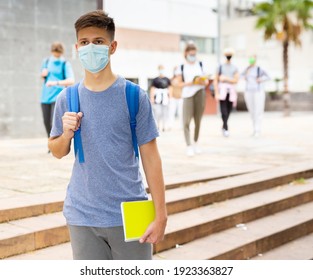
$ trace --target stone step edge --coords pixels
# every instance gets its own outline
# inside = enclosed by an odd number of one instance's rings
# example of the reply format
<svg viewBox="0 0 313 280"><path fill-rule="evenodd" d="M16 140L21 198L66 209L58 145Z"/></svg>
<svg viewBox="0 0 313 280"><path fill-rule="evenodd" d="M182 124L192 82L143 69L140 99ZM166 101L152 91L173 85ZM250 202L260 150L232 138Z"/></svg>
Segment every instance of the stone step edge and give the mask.
<svg viewBox="0 0 313 280"><path fill-rule="evenodd" d="M63 205L63 200L65 196L65 191L53 192L58 198L53 201L49 198L45 198L47 202L27 204L27 200L25 201L26 196L17 198L18 201L21 201L21 198L24 199L23 203L19 202L17 207L0 209L0 223L1 223L24 218L34 216L62 211ZM236 191L228 191L234 189L234 187L215 193L215 195L209 193L205 196L193 197L189 197L189 202L173 201L167 203L168 213L173 214L181 211L185 211L196 207L200 207L214 202L218 202L227 199L229 199L247 194L257 190L258 192L264 188L264 183L258 181L254 184L249 184L241 186L237 186ZM306 168L305 170L293 172L293 173L275 177L271 179L266 180L268 189L279 184L284 184L300 177L306 178L313 177L313 168ZM32 201L37 197L38 201L44 199L41 197L46 197L50 195L50 193L27 195ZM260 171L256 171L257 175L264 170ZM245 176L243 175L233 175L236 176ZM13 199L13 205L16 199ZM248 173L251 175L255 172Z"/></svg>
<svg viewBox="0 0 313 280"><path fill-rule="evenodd" d="M304 236L296 239L290 242L284 244L269 251L260 253L251 259L254 260L286 260L290 259L295 260L312 260L313 258L313 233ZM285 257L291 255L295 256L291 258ZM309 243L311 247L307 247Z"/></svg>
<svg viewBox="0 0 313 280"><path fill-rule="evenodd" d="M166 233L165 240L154 246L154 253L160 252L174 247L178 244L184 244L196 239L224 230L234 226L239 223L245 223L266 216L266 208L271 206L271 214L285 210L313 200L313 189L302 193L272 202L241 211L215 219L208 220L203 223L195 225L191 227L185 227L184 229L169 233ZM36 231L34 232L28 233L10 237L0 241L1 246L8 246L8 244L20 244L26 241L31 244L35 243L28 240L31 238L36 238ZM45 234L50 236L50 241L54 245L58 244L59 241L53 241L55 228L54 227L39 231L40 232L45 232ZM19 249L15 250L11 248L12 254L14 255L26 252L25 250L33 250L33 247L26 249L28 244L19 246L16 248L26 248L21 251ZM58 228L62 228L64 236L64 238L61 243L69 239L68 232L64 233L64 229L63 226L66 228L65 221L64 225L58 224ZM50 246L50 243L46 244L46 245L41 242L41 247L45 247ZM2 258L10 256L2 253L0 256ZM255 213L258 215L251 215ZM50 217L54 216L52 213ZM26 218L29 220L33 218ZM40 247L35 246L36 249ZM214 225L220 225L217 227ZM51 230L52 234L50 234Z"/></svg>
<svg viewBox="0 0 313 280"><path fill-rule="evenodd" d="M6 222L19 219L62 211L65 194L65 191L57 191L52 193L55 199L54 200L49 197L50 193L29 194L27 195L5 200L0 209L0 223ZM170 189L177 188L181 186L187 186L194 183L203 182L213 181L219 179L248 173L254 171L252 170L245 172L243 170L239 171L233 171L229 174L222 172L218 171L214 171L220 174L211 176L213 175L208 176L206 173L200 172L195 175L194 173L189 176L184 174L176 176L171 176L170 183L165 185L166 189ZM4 203L11 206L3 206ZM257 169L265 168L261 166ZM41 203L36 202L41 200ZM12 205L16 205L13 208Z"/></svg>
<svg viewBox="0 0 313 280"><path fill-rule="evenodd" d="M263 236L256 237L252 234L252 241L247 238L247 243L233 244L226 243L227 248L215 254L210 253L202 259L213 260L237 260L250 259L259 254L267 252L289 242L313 233L313 215L310 216L299 222L292 223L292 221L271 233L270 234L264 233ZM183 246L181 247L172 248L159 252L154 252L155 259L163 260L172 259L176 255L180 256L175 259L181 259L181 256L185 254L184 252L194 252L195 248L194 247L204 246L205 243L208 247L210 242L220 242L228 236L235 236L235 230L239 232L237 228L230 228L219 232L199 238L185 244L178 244ZM311 202L283 212L277 214L283 216L289 215L288 211L299 211L298 208L309 206L312 208ZM253 223L263 223L262 219L270 219L270 217L264 217L243 225L249 229ZM167 256L170 252L171 257ZM246 253L251 251L254 253ZM191 259L187 257L184 259ZM208 242L204 241L208 239Z"/></svg>
<svg viewBox="0 0 313 280"><path fill-rule="evenodd" d="M270 208L271 210L270 215L278 213L313 201L313 189L299 194L275 201L250 208L242 211L236 212L230 215L226 215L218 218L203 220L200 224L196 224L189 227L185 227L180 230L176 230L172 232L167 232L163 241L154 246L154 253L160 252L166 250L173 248L178 244L184 244L211 234L223 231L236 226L238 224L242 224L266 217L270 214L265 209Z"/></svg>

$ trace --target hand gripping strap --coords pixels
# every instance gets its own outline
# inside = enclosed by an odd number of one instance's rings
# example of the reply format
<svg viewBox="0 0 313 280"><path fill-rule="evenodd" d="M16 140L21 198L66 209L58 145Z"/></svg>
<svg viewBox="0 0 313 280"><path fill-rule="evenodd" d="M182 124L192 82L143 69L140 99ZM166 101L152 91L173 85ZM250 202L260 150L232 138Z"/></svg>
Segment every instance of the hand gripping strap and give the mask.
<svg viewBox="0 0 313 280"><path fill-rule="evenodd" d="M126 81L126 97L130 118L130 127L131 129L133 146L136 158L139 158L139 153L137 140L136 133L136 116L138 112L139 108L139 93L140 89L139 86L127 80Z"/></svg>
<svg viewBox="0 0 313 280"><path fill-rule="evenodd" d="M80 110L78 89L79 83L78 83L73 86L67 88L67 100L68 108L69 112L74 112L78 113ZM82 143L81 134L81 128L79 127L77 131L74 132L74 152L76 156L78 154L79 161L80 163L84 163L84 156Z"/></svg>

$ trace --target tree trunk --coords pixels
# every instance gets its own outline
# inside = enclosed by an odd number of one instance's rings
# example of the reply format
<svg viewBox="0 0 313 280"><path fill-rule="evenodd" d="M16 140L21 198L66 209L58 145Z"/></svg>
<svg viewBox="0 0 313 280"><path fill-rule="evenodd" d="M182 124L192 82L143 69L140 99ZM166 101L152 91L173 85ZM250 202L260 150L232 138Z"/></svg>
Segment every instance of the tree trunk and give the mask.
<svg viewBox="0 0 313 280"><path fill-rule="evenodd" d="M283 99L284 105L284 116L289 116L290 114L290 96L288 84L288 77L289 79L288 70L288 57L289 41L287 37L283 42L283 57L284 83Z"/></svg>

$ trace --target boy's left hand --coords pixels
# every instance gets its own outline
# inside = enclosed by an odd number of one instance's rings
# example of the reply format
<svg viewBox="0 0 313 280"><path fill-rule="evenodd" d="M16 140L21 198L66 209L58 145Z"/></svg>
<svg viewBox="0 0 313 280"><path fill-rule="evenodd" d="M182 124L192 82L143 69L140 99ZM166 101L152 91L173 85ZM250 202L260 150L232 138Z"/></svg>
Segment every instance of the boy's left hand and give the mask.
<svg viewBox="0 0 313 280"><path fill-rule="evenodd" d="M161 222L153 221L148 227L146 231L140 239L139 242L142 243L147 243L156 244L158 243L164 239L164 235L166 224L166 222Z"/></svg>

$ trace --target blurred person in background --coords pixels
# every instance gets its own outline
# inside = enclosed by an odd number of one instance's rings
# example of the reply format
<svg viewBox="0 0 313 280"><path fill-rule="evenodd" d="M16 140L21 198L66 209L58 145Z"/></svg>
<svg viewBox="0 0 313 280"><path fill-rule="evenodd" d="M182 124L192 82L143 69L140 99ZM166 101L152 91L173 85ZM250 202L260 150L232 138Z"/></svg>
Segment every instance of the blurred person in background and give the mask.
<svg viewBox="0 0 313 280"><path fill-rule="evenodd" d="M231 60L234 54L234 50L230 48L226 48L224 51L224 55L226 59L226 62L218 67L214 80L214 84L215 98L219 101L222 120L223 124L222 129L222 133L224 137L228 137L229 135L228 120L233 107L236 107L237 103L237 93L235 87L237 83L239 78L239 74L238 69L234 64L232 64Z"/></svg>
<svg viewBox="0 0 313 280"><path fill-rule="evenodd" d="M159 76L153 79L150 91L150 100L153 105L154 112L157 124L159 130L166 131L169 127L169 108L170 100L172 96L172 92L171 81L168 77L165 76L164 69L164 65L159 65L158 68Z"/></svg>
<svg viewBox="0 0 313 280"><path fill-rule="evenodd" d="M264 82L269 80L270 78L266 72L262 68L256 64L256 55L251 55L248 60L249 65L244 71L241 75L245 80L246 83L244 97L247 108L251 116L253 128L253 132L252 137L259 137L261 133L261 129L265 106L265 96L266 98L264 87Z"/></svg>
<svg viewBox="0 0 313 280"><path fill-rule="evenodd" d="M74 84L74 76L72 67L69 61L66 61L63 56L64 52L64 47L62 43L58 42L54 42L51 46L51 56L43 60L41 68L41 77L44 81L43 83L41 97L41 105L43 117L44 124L48 138L51 130L54 110L56 99L60 92L67 86Z"/></svg>
<svg viewBox="0 0 313 280"><path fill-rule="evenodd" d="M184 55L185 61L177 70L178 85L182 87L183 109L183 126L185 139L187 147L186 152L186 156L193 156L202 152L202 151L198 144L201 122L205 106L205 88L208 84L208 80L205 78L203 68L202 62L197 59L197 47L193 42L189 42L185 48ZM194 119L195 126L194 135L194 143L191 142L190 125L192 119Z"/></svg>
<svg viewBox="0 0 313 280"><path fill-rule="evenodd" d="M178 75L176 74L178 66L175 66L173 72L173 77L171 78L172 92L172 98L170 99L169 110L169 125L171 129L174 125L175 119L178 119L180 130L182 127L182 115L183 105L182 92L182 88L179 84Z"/></svg>

